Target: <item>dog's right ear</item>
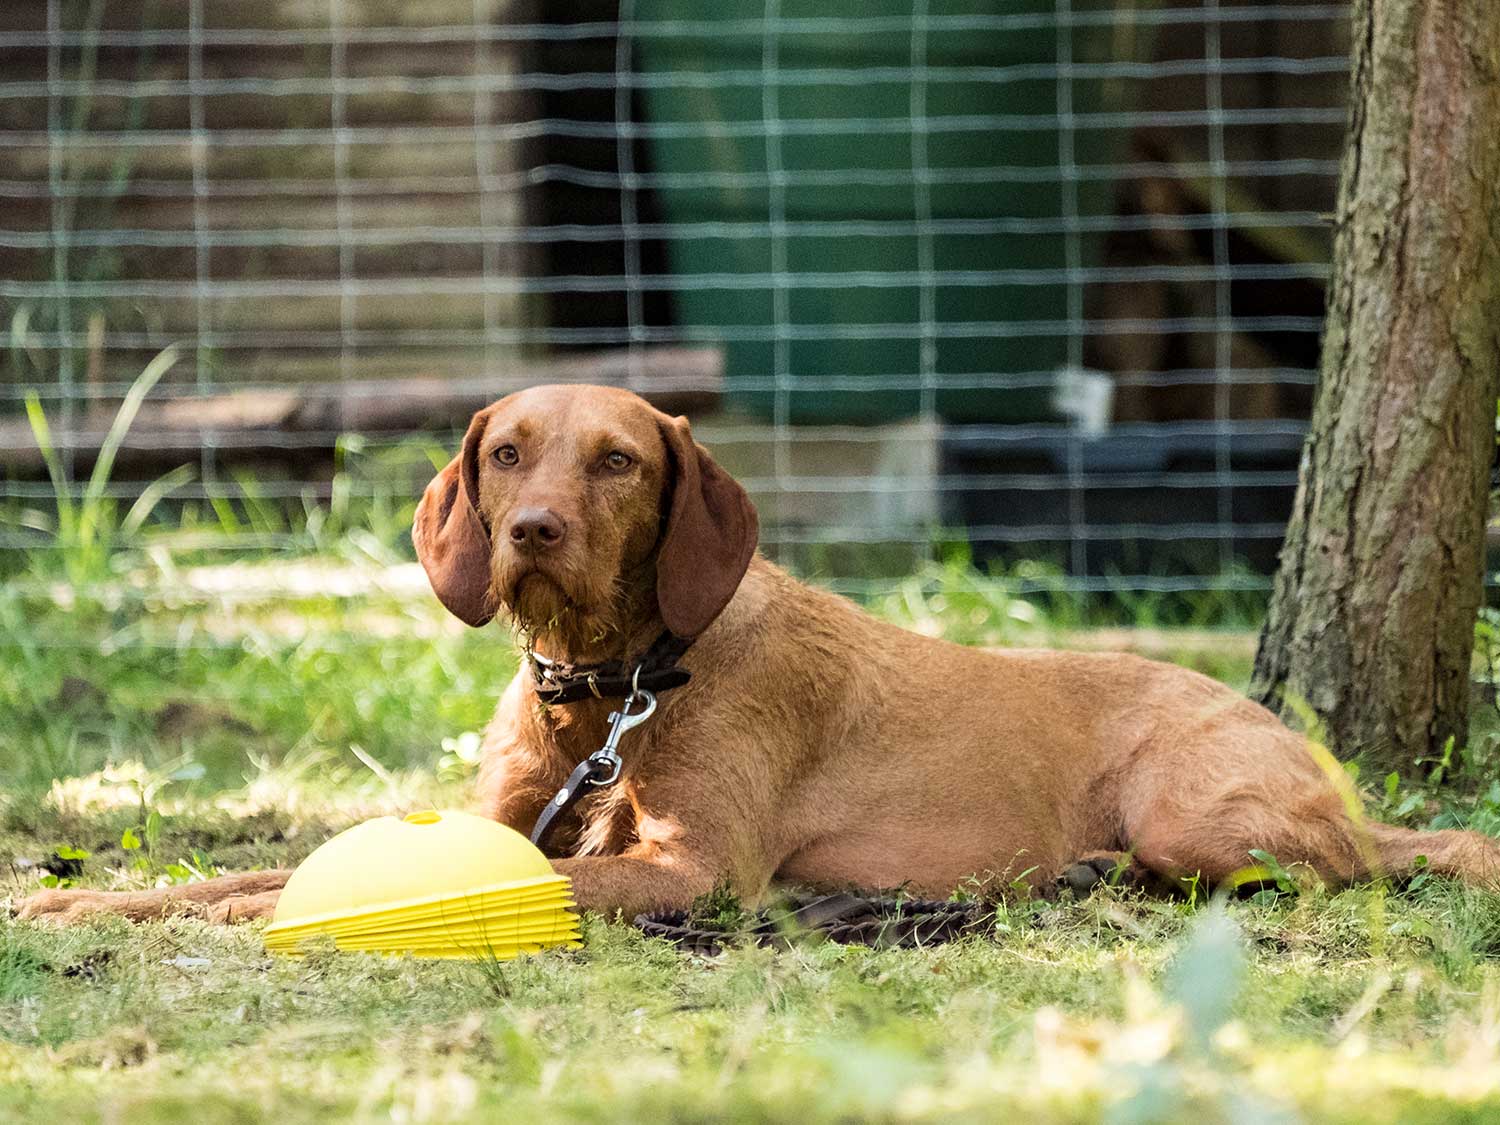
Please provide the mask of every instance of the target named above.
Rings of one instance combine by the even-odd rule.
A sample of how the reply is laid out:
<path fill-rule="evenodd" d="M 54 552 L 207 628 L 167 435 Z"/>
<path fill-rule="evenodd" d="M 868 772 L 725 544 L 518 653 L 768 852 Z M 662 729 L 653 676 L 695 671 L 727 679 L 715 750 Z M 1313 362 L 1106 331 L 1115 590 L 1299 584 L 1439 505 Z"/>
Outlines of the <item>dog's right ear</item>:
<path fill-rule="evenodd" d="M 478 448 L 489 418 L 489 409 L 475 414 L 466 433 L 461 452 L 428 485 L 415 513 L 412 537 L 418 557 L 439 600 L 450 612 L 470 626 L 481 627 L 493 618 L 497 609 L 491 591 L 491 543 L 489 531 L 478 510 Z"/>

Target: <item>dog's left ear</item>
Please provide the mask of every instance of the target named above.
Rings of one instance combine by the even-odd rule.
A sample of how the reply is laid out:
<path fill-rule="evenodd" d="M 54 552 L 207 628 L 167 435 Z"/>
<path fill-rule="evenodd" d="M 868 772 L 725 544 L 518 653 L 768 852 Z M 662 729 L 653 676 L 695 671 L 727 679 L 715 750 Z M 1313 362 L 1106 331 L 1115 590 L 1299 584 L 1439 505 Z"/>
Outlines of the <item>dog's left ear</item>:
<path fill-rule="evenodd" d="M 490 588 L 491 539 L 478 510 L 478 447 L 490 414 L 488 409 L 473 416 L 460 453 L 428 485 L 415 513 L 412 542 L 437 597 L 450 612 L 470 626 L 481 627 L 494 617 L 496 609 Z"/>
<path fill-rule="evenodd" d="M 759 519 L 746 491 L 693 439 L 687 419 L 662 417 L 661 429 L 670 457 L 671 501 L 657 559 L 657 594 L 659 610 L 669 631 L 688 639 L 702 633 L 732 599 L 755 553 Z"/>

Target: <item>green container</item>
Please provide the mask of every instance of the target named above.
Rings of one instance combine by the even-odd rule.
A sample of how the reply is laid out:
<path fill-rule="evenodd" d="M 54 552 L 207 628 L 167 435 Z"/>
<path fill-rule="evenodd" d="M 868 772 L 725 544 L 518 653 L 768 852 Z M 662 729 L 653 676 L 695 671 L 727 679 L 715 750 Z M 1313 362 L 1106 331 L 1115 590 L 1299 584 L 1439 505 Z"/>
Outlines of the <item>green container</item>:
<path fill-rule="evenodd" d="M 1069 185 L 1060 174 L 1059 100 L 1070 96 L 1075 114 L 1102 108 L 1103 82 L 1074 76 L 1062 92 L 1054 69 L 1063 48 L 1078 62 L 1099 62 L 1108 46 L 1108 26 L 1074 28 L 1060 44 L 1053 0 L 932 0 L 925 23 L 925 115 L 913 116 L 914 12 L 910 0 L 783 0 L 768 36 L 764 0 L 637 0 L 636 59 L 643 76 L 653 172 L 684 177 L 657 192 L 671 224 L 724 224 L 675 233 L 669 243 L 677 321 L 697 339 L 723 339 L 731 399 L 767 419 L 776 416 L 775 376 L 789 384 L 785 418 L 795 422 L 879 422 L 916 414 L 922 405 L 924 299 L 929 308 L 928 374 L 938 412 L 950 420 L 1010 422 L 1052 418 L 1050 387 L 1035 385 L 1066 361 L 1067 285 L 1057 278 L 1035 285 L 1022 276 L 988 277 L 995 271 L 1062 270 L 1068 265 L 1067 236 L 1060 227 L 1073 190 L 1078 215 L 1099 215 L 1109 207 L 1109 184 L 1095 177 Z M 1079 165 L 1107 162 L 1116 147 L 1112 130 L 1075 128 L 1072 159 Z M 951 221 L 1039 220 L 1022 231 L 967 230 Z M 1080 235 L 1078 265 L 1096 260 L 1097 235 Z M 930 188 L 924 202 L 917 187 L 923 137 Z M 777 355 L 777 275 L 787 340 Z M 778 154 L 764 136 L 768 119 L 782 122 Z M 923 260 L 932 272 L 971 274 L 921 284 Z M 780 194 L 767 183 L 773 155 L 783 176 Z M 1021 17 L 1022 26 L 984 27 L 996 17 Z M 925 211 L 938 225 L 922 237 L 916 220 Z M 1072 10 L 1109 10 L 1109 3 L 1079 1 Z M 770 48 L 776 70 L 763 68 Z"/>

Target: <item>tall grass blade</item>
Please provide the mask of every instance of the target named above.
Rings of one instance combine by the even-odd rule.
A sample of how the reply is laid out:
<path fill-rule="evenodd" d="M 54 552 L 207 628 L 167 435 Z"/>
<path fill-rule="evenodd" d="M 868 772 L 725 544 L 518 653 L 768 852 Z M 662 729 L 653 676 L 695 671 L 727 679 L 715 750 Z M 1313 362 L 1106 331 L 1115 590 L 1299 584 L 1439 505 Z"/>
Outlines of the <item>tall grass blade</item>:
<path fill-rule="evenodd" d="M 76 527 L 74 505 L 52 438 L 48 421 L 38 395 L 34 392 L 28 392 L 25 397 L 25 409 L 32 433 L 47 469 L 53 488 L 58 511 L 58 536 L 61 541 L 71 541 Z"/>
<path fill-rule="evenodd" d="M 15 311 L 11 319 L 9 337 L 10 361 L 13 373 L 18 380 L 25 378 L 25 366 L 27 358 L 29 327 L 32 314 L 31 306 L 22 303 Z"/>
<path fill-rule="evenodd" d="M 132 505 L 120 525 L 121 537 L 128 540 L 137 533 L 159 503 L 177 489 L 193 479 L 195 471 L 191 465 L 181 465 L 148 484 Z"/>
<path fill-rule="evenodd" d="M 104 492 L 108 484 L 116 457 L 126 435 L 134 421 L 146 396 L 178 360 L 177 348 L 173 346 L 162 351 L 145 367 L 127 392 L 103 442 L 84 494 L 79 524 L 80 540 L 86 544 L 92 540 Z"/>

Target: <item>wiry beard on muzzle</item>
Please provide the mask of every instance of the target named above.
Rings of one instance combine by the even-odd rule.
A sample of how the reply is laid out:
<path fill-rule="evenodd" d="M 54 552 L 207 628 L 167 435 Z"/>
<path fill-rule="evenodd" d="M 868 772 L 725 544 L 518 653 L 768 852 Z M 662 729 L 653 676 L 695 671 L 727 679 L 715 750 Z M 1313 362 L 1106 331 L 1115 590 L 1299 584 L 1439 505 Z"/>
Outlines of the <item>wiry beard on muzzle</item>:
<path fill-rule="evenodd" d="M 579 616 L 579 608 L 549 575 L 534 571 L 517 579 L 503 603 L 516 626 L 524 631 L 535 634 L 556 630 L 566 622 Z"/>
<path fill-rule="evenodd" d="M 608 656 L 611 647 L 619 642 L 634 599 L 625 596 L 618 582 L 609 583 L 601 589 L 591 589 L 589 583 L 555 565 L 542 569 L 525 559 L 497 559 L 491 585 L 498 604 L 526 645 L 541 641 L 569 658 L 578 659 Z"/>

